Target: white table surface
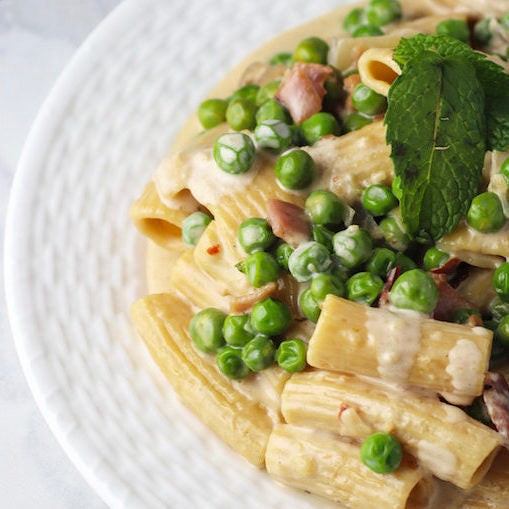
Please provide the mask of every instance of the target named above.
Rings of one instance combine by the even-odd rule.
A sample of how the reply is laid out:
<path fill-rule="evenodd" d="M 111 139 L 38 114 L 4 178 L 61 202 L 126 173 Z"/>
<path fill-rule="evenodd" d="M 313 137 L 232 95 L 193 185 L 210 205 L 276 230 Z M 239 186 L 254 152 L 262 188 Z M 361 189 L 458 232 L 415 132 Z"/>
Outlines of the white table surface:
<path fill-rule="evenodd" d="M 24 377 L 14 348 L 6 311 L 3 278 L 3 238 L 9 190 L 23 144 L 36 113 L 55 80 L 75 50 L 91 30 L 118 4 L 121 0 L 0 0 L 0 268 L 0 508 L 5 509 L 23 509 L 27 508 L 50 509 L 104 508 L 105 505 L 86 483 L 59 446 L 43 419 L 35 404 Z"/>

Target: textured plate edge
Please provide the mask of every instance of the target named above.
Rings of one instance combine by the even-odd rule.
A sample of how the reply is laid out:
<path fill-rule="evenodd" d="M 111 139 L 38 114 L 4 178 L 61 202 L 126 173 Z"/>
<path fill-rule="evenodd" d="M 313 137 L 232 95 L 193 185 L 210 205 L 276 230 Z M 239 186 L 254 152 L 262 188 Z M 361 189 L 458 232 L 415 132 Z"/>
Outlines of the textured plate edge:
<path fill-rule="evenodd" d="M 72 463 L 89 485 L 109 507 L 123 507 L 118 493 L 111 490 L 108 484 L 97 475 L 95 470 L 99 464 L 88 464 L 76 445 L 69 437 L 69 432 L 62 428 L 57 419 L 46 403 L 46 397 L 39 385 L 30 364 L 33 353 L 27 350 L 23 339 L 32 335 L 25 316 L 19 313 L 25 302 L 23 297 L 26 293 L 20 275 L 26 265 L 20 255 L 24 250 L 26 241 L 21 227 L 31 220 L 24 211 L 24 199 L 25 191 L 30 185 L 30 176 L 51 135 L 46 128 L 48 124 L 55 127 L 52 117 L 59 117 L 54 112 L 61 112 L 67 103 L 61 97 L 68 98 L 69 92 L 93 60 L 100 55 L 100 51 L 124 25 L 125 19 L 132 19 L 137 11 L 142 9 L 151 0 L 123 0 L 93 29 L 65 66 L 41 106 L 30 128 L 17 165 L 10 191 L 6 216 L 4 240 L 4 283 L 8 320 L 15 347 L 24 375 L 37 406 L 49 428 L 59 444 Z"/>

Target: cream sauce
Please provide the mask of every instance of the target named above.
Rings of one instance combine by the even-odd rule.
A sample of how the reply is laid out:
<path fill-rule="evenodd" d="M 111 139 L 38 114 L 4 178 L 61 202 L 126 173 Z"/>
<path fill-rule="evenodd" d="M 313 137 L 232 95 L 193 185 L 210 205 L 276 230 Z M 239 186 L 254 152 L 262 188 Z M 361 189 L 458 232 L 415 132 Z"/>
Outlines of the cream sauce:
<path fill-rule="evenodd" d="M 442 478 L 446 479 L 454 475 L 457 467 L 457 458 L 448 448 L 438 444 L 424 440 L 420 440 L 417 445 L 417 457 L 422 464 L 431 471 L 435 473 Z"/>
<path fill-rule="evenodd" d="M 481 352 L 477 346 L 473 341 L 465 339 L 459 339 L 456 344 L 448 353 L 449 362 L 446 368 L 446 372 L 451 376 L 453 386 L 459 393 L 474 394 L 478 385 L 478 374 L 485 367 L 481 366 L 482 358 Z"/>

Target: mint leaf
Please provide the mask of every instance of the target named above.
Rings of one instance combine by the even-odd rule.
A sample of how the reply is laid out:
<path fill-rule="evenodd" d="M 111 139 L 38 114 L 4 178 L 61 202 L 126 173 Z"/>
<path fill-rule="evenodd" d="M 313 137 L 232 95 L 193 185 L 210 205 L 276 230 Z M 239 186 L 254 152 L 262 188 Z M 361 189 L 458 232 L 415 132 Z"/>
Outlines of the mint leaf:
<path fill-rule="evenodd" d="M 393 160 L 396 175 L 401 177 L 402 187 L 401 211 L 403 220 L 410 235 L 438 240 L 443 234 L 451 231 L 465 214 L 480 185 L 486 145 L 486 129 L 484 111 L 484 93 L 470 63 L 454 56 L 444 58 L 431 51 L 422 51 L 418 57 L 407 62 L 402 73 L 391 86 L 388 97 L 388 108 L 385 118 L 387 129 L 387 143 L 392 145 L 391 156 Z"/>
<path fill-rule="evenodd" d="M 418 34 L 410 38 L 403 38 L 394 52 L 394 59 L 403 69 L 408 62 L 417 57 L 424 51 L 431 50 L 443 57 L 457 56 L 463 58 L 472 64 L 485 93 L 485 109 L 487 129 L 487 149 L 503 151 L 508 150 L 509 144 L 509 76 L 501 66 L 487 59 L 486 55 L 473 50 L 466 44 L 460 41 L 444 35 L 434 35 Z"/>

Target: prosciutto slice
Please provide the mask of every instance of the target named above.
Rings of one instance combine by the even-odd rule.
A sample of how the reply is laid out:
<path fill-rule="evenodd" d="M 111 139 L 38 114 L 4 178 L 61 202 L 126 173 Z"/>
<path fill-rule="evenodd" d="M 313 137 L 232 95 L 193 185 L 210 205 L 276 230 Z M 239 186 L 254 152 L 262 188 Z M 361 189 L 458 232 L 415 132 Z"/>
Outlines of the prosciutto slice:
<path fill-rule="evenodd" d="M 389 293 L 396 280 L 399 276 L 401 272 L 401 265 L 396 265 L 398 266 L 394 267 L 388 272 L 386 281 L 379 299 L 378 307 L 384 307 L 390 303 L 390 295 Z"/>
<path fill-rule="evenodd" d="M 267 204 L 268 210 L 268 215 L 267 219 L 270 224 L 275 235 L 283 239 L 290 245 L 295 248 L 300 244 L 311 239 L 311 227 L 309 219 L 304 210 L 300 207 L 291 203 L 275 199 L 269 199 Z"/>
<path fill-rule="evenodd" d="M 326 79 L 332 71 L 331 67 L 313 63 L 296 62 L 286 73 L 278 90 L 274 97 L 288 109 L 295 123 L 299 124 L 314 114 L 319 112 L 322 107 L 322 101 L 326 91 L 323 85 Z"/>
<path fill-rule="evenodd" d="M 460 309 L 467 308 L 478 310 L 477 306 L 463 297 L 448 283 L 446 274 L 437 274 L 431 273 L 432 276 L 439 290 L 439 300 L 433 312 L 432 318 L 443 321 L 449 321 L 454 313 Z"/>
<path fill-rule="evenodd" d="M 508 441 L 509 439 L 509 387 L 505 377 L 501 374 L 488 372 L 486 376 L 485 384 L 488 388 L 483 392 L 483 399 L 486 405 L 488 412 L 493 423 L 498 432 Z"/>

